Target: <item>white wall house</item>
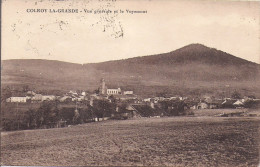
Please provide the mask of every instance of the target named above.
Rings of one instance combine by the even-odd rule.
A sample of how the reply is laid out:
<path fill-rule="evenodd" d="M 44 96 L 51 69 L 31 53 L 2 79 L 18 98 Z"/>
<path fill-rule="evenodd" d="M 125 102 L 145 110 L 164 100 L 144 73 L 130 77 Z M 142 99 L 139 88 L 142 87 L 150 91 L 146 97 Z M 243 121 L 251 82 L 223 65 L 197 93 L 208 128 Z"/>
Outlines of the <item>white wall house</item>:
<path fill-rule="evenodd" d="M 42 97 L 42 101 L 51 101 L 55 100 L 55 96 L 53 95 L 43 95 Z"/>
<path fill-rule="evenodd" d="M 238 100 L 234 103 L 233 104 L 233 105 L 238 106 L 240 106 L 244 104 L 242 101 L 243 100 Z"/>
<path fill-rule="evenodd" d="M 124 91 L 124 95 L 132 95 L 133 93 L 133 91 Z"/>
<path fill-rule="evenodd" d="M 34 102 L 37 101 L 39 102 L 42 101 L 42 95 L 41 94 L 37 94 L 33 96 L 31 100 Z"/>
<path fill-rule="evenodd" d="M 151 98 L 147 98 L 142 100 L 145 102 L 150 102 L 151 100 Z"/>
<path fill-rule="evenodd" d="M 199 104 L 198 102 L 197 109 L 207 109 L 208 108 L 208 104 L 204 102 L 200 102 Z"/>
<path fill-rule="evenodd" d="M 10 97 L 6 99 L 6 102 L 12 102 L 25 103 L 27 102 L 28 97 Z"/>

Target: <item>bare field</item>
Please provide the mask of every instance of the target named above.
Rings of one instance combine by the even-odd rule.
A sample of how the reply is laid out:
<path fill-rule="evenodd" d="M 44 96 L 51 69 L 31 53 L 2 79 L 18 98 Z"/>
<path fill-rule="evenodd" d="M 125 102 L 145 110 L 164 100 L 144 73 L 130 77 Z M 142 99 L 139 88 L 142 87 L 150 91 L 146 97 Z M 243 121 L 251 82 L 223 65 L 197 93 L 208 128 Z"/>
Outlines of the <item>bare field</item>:
<path fill-rule="evenodd" d="M 247 112 L 251 112 L 251 110 L 247 109 L 200 109 L 196 110 L 191 110 L 193 111 L 195 116 L 217 116 L 221 114 L 227 114 L 236 113 Z M 259 111 L 260 113 L 260 110 Z"/>
<path fill-rule="evenodd" d="M 257 166 L 259 162 L 259 130 L 260 117 L 255 117 L 249 118 L 245 117 L 235 118 L 209 117 L 167 117 L 163 118 L 143 118 L 135 120 L 111 121 L 92 123 L 65 128 L 57 129 L 28 130 L 24 131 L 8 132 L 1 133 L 1 165 L 18 165 L 23 166 L 32 165 L 37 166 L 41 165 L 46 166 L 222 166 Z"/>

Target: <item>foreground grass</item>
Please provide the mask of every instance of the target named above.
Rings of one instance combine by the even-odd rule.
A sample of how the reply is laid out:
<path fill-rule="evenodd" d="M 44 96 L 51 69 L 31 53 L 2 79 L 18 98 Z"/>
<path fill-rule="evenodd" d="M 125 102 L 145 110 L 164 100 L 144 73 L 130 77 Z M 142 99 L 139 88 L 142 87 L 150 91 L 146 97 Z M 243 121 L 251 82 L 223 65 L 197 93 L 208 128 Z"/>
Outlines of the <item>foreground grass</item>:
<path fill-rule="evenodd" d="M 173 117 L 171 118 L 149 118 L 136 120 L 112 121 L 93 123 L 59 129 L 31 130 L 27 131 L 7 132 L 1 134 L 1 165 L 32 165 L 37 166 L 41 165 L 46 166 L 95 166 L 99 165 L 106 166 L 132 166 L 215 166 L 257 166 L 259 162 L 259 118 L 231 118 L 209 117 Z"/>

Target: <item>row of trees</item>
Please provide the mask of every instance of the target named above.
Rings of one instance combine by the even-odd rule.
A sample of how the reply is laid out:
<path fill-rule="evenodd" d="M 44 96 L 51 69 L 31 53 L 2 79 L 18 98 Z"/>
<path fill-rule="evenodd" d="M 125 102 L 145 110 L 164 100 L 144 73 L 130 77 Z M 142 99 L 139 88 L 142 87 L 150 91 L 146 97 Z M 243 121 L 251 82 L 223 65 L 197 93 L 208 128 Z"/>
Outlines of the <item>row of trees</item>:
<path fill-rule="evenodd" d="M 96 118 L 109 117 L 115 110 L 115 104 L 104 100 L 94 100 L 93 106 L 85 105 L 79 108 L 73 107 L 64 107 L 56 101 L 48 101 L 41 103 L 40 107 L 36 109 L 30 108 L 25 112 L 23 114 L 19 113 L 19 118 L 18 120 L 14 113 L 12 116 L 2 118 L 2 126 L 4 130 L 17 130 L 26 129 L 47 128 L 60 127 L 73 124 L 77 124 L 84 123 L 92 121 Z"/>
<path fill-rule="evenodd" d="M 113 114 L 117 113 L 125 112 L 127 104 L 124 104 L 119 107 L 119 109 L 116 109 L 116 104 L 112 102 L 112 103 L 105 100 L 94 100 L 92 106 L 88 105 L 84 105 L 78 108 L 74 106 L 65 107 L 57 101 L 48 101 L 41 103 L 39 108 L 30 108 L 25 112 L 24 112 L 23 116 L 19 116 L 19 119 L 14 119 L 6 118 L 2 119 L 2 123 L 4 130 L 12 130 L 29 129 L 46 128 L 61 127 L 67 125 L 79 124 L 94 121 L 95 118 L 100 118 L 109 117 Z M 161 115 L 172 116 L 184 115 L 185 113 L 184 107 L 185 105 L 183 101 L 162 101 L 159 106 L 152 107 L 148 105 L 140 106 L 138 109 L 140 115 L 145 117 Z"/>

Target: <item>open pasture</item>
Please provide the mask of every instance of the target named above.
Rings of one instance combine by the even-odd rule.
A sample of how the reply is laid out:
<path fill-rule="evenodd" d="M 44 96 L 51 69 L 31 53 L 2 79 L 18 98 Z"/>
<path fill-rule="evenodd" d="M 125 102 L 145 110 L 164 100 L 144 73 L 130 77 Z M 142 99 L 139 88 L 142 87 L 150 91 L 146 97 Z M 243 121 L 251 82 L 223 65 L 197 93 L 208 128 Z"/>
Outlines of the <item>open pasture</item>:
<path fill-rule="evenodd" d="M 163 118 L 141 118 L 136 120 L 108 121 L 91 123 L 64 128 L 50 129 L 31 130 L 8 132 L 1 133 L 1 165 L 16 165 L 25 166 L 30 165 L 37 166 L 41 165 L 46 166 L 257 166 L 259 162 L 259 135 L 260 131 L 259 126 L 260 120 L 258 117 L 250 118 L 245 117 L 235 118 L 209 117 L 167 117 Z"/>

